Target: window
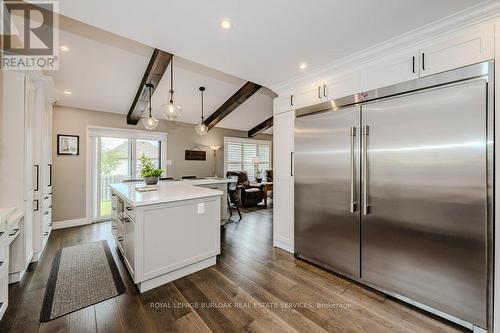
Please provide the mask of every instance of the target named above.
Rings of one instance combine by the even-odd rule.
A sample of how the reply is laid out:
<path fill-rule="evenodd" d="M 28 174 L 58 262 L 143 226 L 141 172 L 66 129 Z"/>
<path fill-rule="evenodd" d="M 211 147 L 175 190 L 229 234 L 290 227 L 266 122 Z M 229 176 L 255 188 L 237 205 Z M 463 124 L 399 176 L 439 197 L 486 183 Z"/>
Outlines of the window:
<path fill-rule="evenodd" d="M 109 188 L 109 184 L 122 182 L 123 180 L 134 179 L 140 179 L 140 169 L 141 167 L 139 159 L 143 154 L 152 159 L 155 167 L 161 168 L 164 164 L 166 160 L 166 153 L 164 147 L 166 147 L 166 133 L 156 133 L 115 129 L 89 128 L 89 135 L 91 147 L 91 152 L 90 167 L 91 173 L 92 217 L 93 221 L 105 220 L 111 216 L 111 193 Z"/>
<path fill-rule="evenodd" d="M 225 166 L 225 172 L 230 171 L 239 171 L 243 170 L 247 172 L 248 176 L 251 181 L 255 181 L 256 173 L 260 177 L 262 177 L 262 172 L 272 168 L 271 161 L 271 141 L 245 139 L 239 138 L 225 137 L 224 141 L 225 161 L 224 168 Z M 256 166 L 254 162 L 255 157 L 259 157 L 259 162 Z M 256 171 L 255 167 L 259 168 Z"/>

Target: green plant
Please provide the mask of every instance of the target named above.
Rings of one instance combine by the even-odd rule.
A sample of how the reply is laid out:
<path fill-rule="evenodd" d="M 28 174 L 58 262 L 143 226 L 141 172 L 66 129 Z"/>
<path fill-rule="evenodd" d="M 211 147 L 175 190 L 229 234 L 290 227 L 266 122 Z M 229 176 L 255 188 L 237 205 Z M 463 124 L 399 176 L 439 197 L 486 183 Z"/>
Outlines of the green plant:
<path fill-rule="evenodd" d="M 141 176 L 142 178 L 149 177 L 160 177 L 163 172 L 163 170 L 154 168 L 152 159 L 151 159 L 147 157 L 143 154 L 139 159 L 139 160 L 141 164 Z"/>

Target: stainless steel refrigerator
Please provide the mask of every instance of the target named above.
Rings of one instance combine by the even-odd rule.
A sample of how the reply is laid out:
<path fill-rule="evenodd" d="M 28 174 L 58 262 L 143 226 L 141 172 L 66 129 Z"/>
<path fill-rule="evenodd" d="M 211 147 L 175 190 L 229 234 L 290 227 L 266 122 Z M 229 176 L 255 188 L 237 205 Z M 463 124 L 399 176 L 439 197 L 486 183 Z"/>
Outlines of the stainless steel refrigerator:
<path fill-rule="evenodd" d="M 295 193 L 295 256 L 308 260 L 470 328 L 477 327 L 486 329 L 489 325 L 491 306 L 492 229 L 493 115 L 493 62 L 488 62 L 324 103 L 296 111 L 294 165 Z"/>

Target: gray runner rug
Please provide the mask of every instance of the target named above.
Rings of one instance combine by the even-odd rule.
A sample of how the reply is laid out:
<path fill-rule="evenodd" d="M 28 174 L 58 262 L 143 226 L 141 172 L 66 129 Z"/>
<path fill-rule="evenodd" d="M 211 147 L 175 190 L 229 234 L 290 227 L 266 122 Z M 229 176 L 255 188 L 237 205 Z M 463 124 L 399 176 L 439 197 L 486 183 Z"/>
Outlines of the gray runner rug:
<path fill-rule="evenodd" d="M 42 322 L 51 320 L 61 316 L 119 295 L 125 292 L 125 287 L 107 242 L 104 240 L 60 249 L 54 257 L 51 270 L 46 289 L 40 318 Z"/>

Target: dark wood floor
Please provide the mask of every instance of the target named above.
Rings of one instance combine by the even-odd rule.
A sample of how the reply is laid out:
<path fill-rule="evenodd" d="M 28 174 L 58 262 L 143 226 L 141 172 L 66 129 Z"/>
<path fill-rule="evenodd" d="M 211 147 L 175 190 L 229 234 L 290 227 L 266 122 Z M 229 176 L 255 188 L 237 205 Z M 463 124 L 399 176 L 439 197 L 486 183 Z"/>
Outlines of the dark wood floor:
<path fill-rule="evenodd" d="M 138 293 L 120 259 L 110 232 L 110 223 L 102 223 L 81 227 L 53 231 L 45 252 L 40 262 L 32 267 L 21 282 L 9 287 L 9 306 L 0 326 L 0 331 L 29 333 L 42 332 L 164 332 L 172 331 L 201 332 L 259 331 L 264 332 L 292 331 L 297 332 L 458 332 L 459 328 L 392 299 L 302 261 L 281 250 L 272 248 L 272 216 L 270 210 L 255 210 L 245 211 L 243 221 L 228 224 L 222 234 L 221 254 L 218 258 L 217 265 L 142 294 Z M 48 276 L 54 254 L 59 248 L 94 241 L 107 238 L 127 289 L 126 293 L 98 304 L 80 310 L 46 323 L 38 321 Z"/>

